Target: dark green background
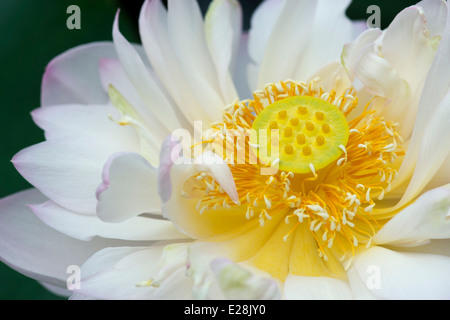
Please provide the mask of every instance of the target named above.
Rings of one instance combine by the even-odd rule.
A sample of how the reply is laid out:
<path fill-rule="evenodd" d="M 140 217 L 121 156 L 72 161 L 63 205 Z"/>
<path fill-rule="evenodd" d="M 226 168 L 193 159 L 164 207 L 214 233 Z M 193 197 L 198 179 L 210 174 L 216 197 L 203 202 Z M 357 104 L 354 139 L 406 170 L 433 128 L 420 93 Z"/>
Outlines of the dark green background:
<path fill-rule="evenodd" d="M 1 41 L 0 60 L 1 64 L 0 91 L 0 199 L 30 186 L 15 170 L 10 161 L 14 154 L 26 147 L 44 140 L 41 130 L 36 127 L 31 119 L 30 112 L 40 105 L 40 82 L 46 65 L 52 58 L 66 50 L 78 45 L 94 41 L 111 40 L 112 24 L 117 8 L 121 7 L 121 31 L 131 42 L 140 42 L 137 30 L 137 18 L 143 1 L 134 0 L 0 0 L 0 27 Z M 14 271 L 0 262 L 0 300 L 62 299 L 46 291 L 36 282 Z M 369 15 L 365 12 L 368 6 L 374 4 L 381 8 L 382 29 L 386 27 L 398 12 L 417 1 L 381 0 L 375 1 L 355 0 L 346 12 L 351 19 L 367 19 Z M 77 4 L 81 10 L 81 30 L 69 30 L 66 26 L 66 19 L 70 16 L 66 12 L 67 6 Z M 259 4 L 260 0 L 242 0 L 245 20 L 244 28 L 248 29 L 250 16 L 255 7 Z M 206 9 L 211 0 L 199 0 L 202 10 Z"/>

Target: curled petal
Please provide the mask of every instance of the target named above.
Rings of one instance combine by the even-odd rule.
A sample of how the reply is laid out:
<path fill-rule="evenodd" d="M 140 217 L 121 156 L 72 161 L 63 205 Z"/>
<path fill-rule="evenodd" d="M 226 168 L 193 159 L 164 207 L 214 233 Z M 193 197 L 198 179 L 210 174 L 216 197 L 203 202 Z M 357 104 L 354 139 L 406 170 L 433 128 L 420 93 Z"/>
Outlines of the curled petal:
<path fill-rule="evenodd" d="M 150 165 L 143 157 L 136 153 L 119 153 L 110 157 L 104 167 L 102 176 L 103 182 L 97 189 L 97 214 L 100 219 L 107 222 L 121 222 L 144 213 L 149 213 L 160 212 L 161 203 L 157 191 L 157 170 Z"/>

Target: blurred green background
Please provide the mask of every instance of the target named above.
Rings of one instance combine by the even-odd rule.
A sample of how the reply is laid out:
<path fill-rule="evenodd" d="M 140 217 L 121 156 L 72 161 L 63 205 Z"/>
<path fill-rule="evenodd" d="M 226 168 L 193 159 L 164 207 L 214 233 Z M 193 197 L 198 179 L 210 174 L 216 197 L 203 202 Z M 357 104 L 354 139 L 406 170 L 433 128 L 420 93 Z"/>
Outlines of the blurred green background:
<path fill-rule="evenodd" d="M 50 60 L 66 50 L 78 45 L 95 41 L 111 40 L 112 23 L 117 9 L 121 8 L 121 18 L 120 25 L 122 33 L 132 42 L 139 42 L 137 19 L 143 0 L 1 0 L 0 5 L 0 24 L 2 49 L 0 51 L 1 72 L 0 81 L 0 111 L 1 122 L 0 129 L 0 198 L 30 187 L 28 183 L 18 174 L 10 162 L 14 154 L 28 146 L 43 141 L 43 133 L 31 120 L 30 112 L 40 105 L 40 83 L 45 67 Z M 49 300 L 61 298 L 49 292 L 35 281 L 20 274 L 0 262 L 0 300 Z M 381 28 L 387 27 L 395 15 L 404 8 L 418 2 L 407 0 L 354 0 L 346 13 L 352 19 L 366 19 L 370 16 L 366 11 L 369 5 L 378 5 L 381 10 Z M 81 8 L 81 30 L 69 30 L 66 26 L 66 21 L 69 16 L 66 12 L 67 7 L 74 4 Z M 244 12 L 244 28 L 248 29 L 251 14 L 261 0 L 241 0 Z M 204 13 L 211 0 L 198 0 Z"/>

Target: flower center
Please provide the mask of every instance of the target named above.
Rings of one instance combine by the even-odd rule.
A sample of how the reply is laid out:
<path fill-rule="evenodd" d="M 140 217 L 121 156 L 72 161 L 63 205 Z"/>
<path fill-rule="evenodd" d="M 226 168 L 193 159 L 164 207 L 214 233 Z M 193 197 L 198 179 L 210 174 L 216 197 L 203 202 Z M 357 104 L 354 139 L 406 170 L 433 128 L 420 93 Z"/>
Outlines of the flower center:
<path fill-rule="evenodd" d="M 336 106 L 328 102 L 309 96 L 298 96 L 284 99 L 271 104 L 258 114 L 252 125 L 253 133 L 249 141 L 253 144 L 266 146 L 273 151 L 268 157 L 266 152 L 258 152 L 258 157 L 262 162 L 273 163 L 279 155 L 279 167 L 282 171 L 297 173 L 307 173 L 311 171 L 311 165 L 317 170 L 324 168 L 339 158 L 343 151 L 340 146 L 345 146 L 348 140 L 349 132 L 346 118 Z M 270 133 L 258 134 L 266 130 L 274 131 L 274 135 Z M 259 151 L 264 148 L 258 147 Z"/>
<path fill-rule="evenodd" d="M 186 197 L 198 199 L 197 209 L 201 215 L 210 214 L 213 220 L 228 209 L 230 219 L 242 213 L 249 225 L 257 224 L 259 229 L 243 228 L 243 220 L 238 220 L 235 230 L 229 230 L 229 237 L 240 239 L 235 241 L 236 260 L 249 260 L 255 265 L 282 280 L 290 273 L 301 275 L 345 277 L 344 269 L 348 268 L 356 251 L 361 247 L 370 247 L 372 237 L 392 216 L 372 210 L 378 202 L 382 201 L 396 175 L 400 157 L 404 155 L 401 138 L 395 130 L 396 124 L 376 115 L 375 111 L 370 109 L 370 103 L 360 107 L 353 88 L 338 95 L 334 90 L 326 92 L 316 86 L 315 82 L 307 83 L 293 81 L 288 81 L 268 85 L 262 90 L 255 92 L 252 100 L 236 102 L 225 109 L 223 122 L 214 123 L 204 134 L 204 150 L 212 149 L 227 161 L 235 182 L 239 199 L 238 203 L 233 202 L 211 175 L 205 172 L 196 175 L 186 192 Z M 278 163 L 279 169 L 262 174 L 263 169 L 271 168 Z M 358 114 L 350 115 L 358 106 Z M 218 152 L 223 145 L 226 150 Z M 234 133 L 230 139 L 229 132 Z M 234 144 L 225 143 L 231 140 Z"/>

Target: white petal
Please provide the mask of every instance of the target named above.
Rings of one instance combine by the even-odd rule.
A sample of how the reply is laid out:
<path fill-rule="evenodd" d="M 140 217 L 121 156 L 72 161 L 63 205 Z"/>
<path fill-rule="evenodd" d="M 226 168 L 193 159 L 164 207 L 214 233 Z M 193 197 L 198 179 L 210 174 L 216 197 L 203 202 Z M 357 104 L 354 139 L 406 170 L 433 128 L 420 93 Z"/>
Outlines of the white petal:
<path fill-rule="evenodd" d="M 66 209 L 50 201 L 41 204 L 29 205 L 33 212 L 45 223 L 52 228 L 76 239 L 87 241 L 91 240 L 95 237 L 136 241 L 182 239 L 186 237 L 177 231 L 171 222 L 163 219 L 144 216 L 140 216 L 132 218 L 120 223 L 109 223 L 101 221 L 98 217 L 90 215 L 83 215 Z"/>
<path fill-rule="evenodd" d="M 390 64 L 402 77 L 407 80 L 411 87 L 417 88 L 417 82 L 422 84 L 430 67 L 434 57 L 435 51 L 428 36 L 425 16 L 419 7 L 413 6 L 404 10 L 397 15 L 394 20 L 386 30 L 383 38 L 382 55 Z M 401 52 L 408 52 L 408 55 L 401 54 Z"/>
<path fill-rule="evenodd" d="M 412 178 L 398 206 L 404 205 L 416 197 L 423 190 L 433 177 L 439 170 L 450 153 L 450 139 L 442 138 L 450 136 L 450 91 L 435 111 L 423 133 L 422 139 L 420 143 L 417 161 Z M 450 177 L 447 177 L 446 183 L 450 183 Z"/>
<path fill-rule="evenodd" d="M 77 138 L 73 137 L 69 140 L 62 137 L 62 139 L 46 141 L 22 150 L 13 157 L 12 162 L 21 175 L 53 201 L 62 206 L 74 211 L 86 214 L 95 214 L 97 200 L 95 196 L 97 187 L 101 184 L 101 174 L 104 164 L 111 155 L 118 152 L 129 151 L 129 147 L 133 148 L 133 146 L 124 146 L 113 140 L 106 143 L 100 139 L 81 137 Z"/>
<path fill-rule="evenodd" d="M 43 77 L 41 99 L 41 105 L 44 106 L 63 104 L 103 104 L 107 102 L 108 98 L 106 93 L 102 88 L 98 71 L 98 63 L 101 58 L 116 58 L 117 56 L 114 49 L 114 45 L 110 42 L 97 42 L 76 47 L 67 51 L 53 59 L 47 66 Z"/>
<path fill-rule="evenodd" d="M 113 37 L 116 50 L 122 65 L 130 80 L 147 106 L 160 122 L 164 124 L 169 131 L 182 127 L 178 118 L 172 106 L 161 90 L 158 85 L 149 72 L 147 68 L 138 54 L 131 44 L 123 37 L 119 30 L 118 23 L 118 13 L 115 19 L 113 31 Z"/>
<path fill-rule="evenodd" d="M 406 179 L 410 178 L 410 175 L 414 169 L 421 145 L 425 130 L 431 126 L 430 123 L 431 118 L 437 114 L 436 112 L 438 108 L 442 108 L 440 112 L 444 112 L 442 105 L 442 101 L 450 89 L 450 65 L 447 58 L 450 56 L 450 19 L 447 19 L 446 27 L 438 48 L 433 62 L 424 85 L 420 101 L 413 132 L 409 146 L 399 171 L 399 177 L 394 183 L 401 184 Z M 447 5 L 447 16 L 450 16 L 450 6 Z M 436 160 L 441 162 L 441 159 Z M 434 118 L 436 122 L 438 120 Z"/>
<path fill-rule="evenodd" d="M 396 101 L 403 101 L 409 98 L 410 94 L 411 94 L 409 85 L 388 62 L 377 51 L 376 45 L 368 46 L 364 49 L 355 65 L 354 74 L 367 88 L 373 94 Z"/>
<path fill-rule="evenodd" d="M 250 57 L 255 63 L 259 65 L 262 63 L 269 39 L 273 28 L 278 19 L 283 4 L 283 0 L 265 0 L 255 10 L 251 18 L 251 27 L 249 31 L 249 37 L 248 48 Z M 255 91 L 256 87 L 251 89 Z"/>
<path fill-rule="evenodd" d="M 195 121 L 211 121 L 203 109 L 208 105 L 201 105 L 183 72 L 181 65 L 171 45 L 170 41 L 166 41 L 169 37 L 168 29 L 167 12 L 160 0 L 146 0 L 141 10 L 139 21 L 139 28 L 141 39 L 149 60 L 155 72 L 177 105 L 178 109 L 191 124 Z"/>
<path fill-rule="evenodd" d="M 185 183 L 197 173 L 207 171 L 211 176 L 216 177 L 218 183 L 223 183 L 222 188 L 227 190 L 228 194 L 234 201 L 236 196 L 236 189 L 234 185 L 234 180 L 229 178 L 230 173 L 228 167 L 222 162 L 218 164 L 209 162 L 200 164 L 184 163 L 174 163 L 178 154 L 180 144 L 172 141 L 169 137 L 166 146 L 162 147 L 161 162 L 165 164 L 159 168 L 159 190 L 164 203 L 162 208 L 163 212 L 163 216 L 171 220 L 179 229 L 193 238 L 203 238 L 225 232 L 247 221 L 245 217 L 245 211 L 242 207 L 228 209 L 221 206 L 214 211 L 213 214 L 207 214 L 201 215 L 196 208 L 199 199 L 188 198 L 184 196 Z M 214 158 L 209 158 L 207 154 L 205 159 L 217 160 Z"/>
<path fill-rule="evenodd" d="M 38 203 L 48 200 L 40 192 L 34 189 L 30 189 L 0 200 L 0 251 L 1 260 L 16 270 L 28 276 L 40 281 L 63 288 L 67 288 L 66 281 L 71 274 L 66 272 L 69 265 L 79 266 L 94 253 L 112 243 L 97 239 L 90 242 L 76 240 L 52 229 L 39 220 L 26 205 Z"/>
<path fill-rule="evenodd" d="M 237 204 L 239 200 L 235 183 L 231 172 L 226 162 L 222 158 L 215 154 L 211 152 L 206 152 L 194 160 L 197 165 L 196 168 L 198 171 L 207 172 L 211 174 L 213 178 L 217 181 L 227 194 L 230 196 L 231 200 Z"/>
<path fill-rule="evenodd" d="M 252 92 L 251 88 L 256 88 L 256 80 L 256 76 L 252 77 L 255 79 L 251 81 L 250 70 L 252 61 L 249 55 L 248 48 L 249 35 L 246 33 L 241 36 L 239 45 L 236 63 L 233 74 L 233 80 L 235 84 L 236 89 L 241 100 L 251 98 L 252 96 Z"/>
<path fill-rule="evenodd" d="M 353 298 L 353 299 L 358 300 L 378 300 L 379 298 L 368 288 L 372 286 L 372 283 L 368 286 L 366 281 L 362 280 L 355 268 L 351 268 L 347 271 L 347 275 Z M 378 270 L 373 268 L 368 270 L 368 273 L 374 273 Z M 373 284 L 375 285 L 378 283 L 374 282 Z"/>
<path fill-rule="evenodd" d="M 157 170 L 150 165 L 145 158 L 135 153 L 119 153 L 111 156 L 106 163 L 104 167 L 102 176 L 103 182 L 97 189 L 97 214 L 100 219 L 106 222 L 120 222 L 144 213 L 160 212 L 161 202 L 157 192 Z"/>
<path fill-rule="evenodd" d="M 252 273 L 251 271 L 241 267 L 226 258 L 216 258 L 210 262 L 210 267 L 215 276 L 215 280 L 225 299 L 236 300 L 275 300 L 280 299 L 281 295 L 277 282 L 273 279 L 268 277 L 260 277 Z"/>
<path fill-rule="evenodd" d="M 63 139 L 70 141 L 74 139 L 96 140 L 108 144 L 113 143 L 118 146 L 126 147 L 128 149 L 139 151 L 139 140 L 133 128 L 120 126 L 116 123 L 110 120 L 108 116 L 117 114 L 117 112 L 113 107 L 105 105 L 56 105 L 33 110 L 32 115 L 34 122 L 45 131 L 45 137 L 47 140 L 56 141 Z"/>
<path fill-rule="evenodd" d="M 422 7 L 425 13 L 427 20 L 427 28 L 429 31 L 431 37 L 438 35 L 442 35 L 446 24 L 447 16 L 447 4 L 445 1 L 437 0 L 423 0 L 416 4 L 416 6 Z"/>
<path fill-rule="evenodd" d="M 216 0 L 211 3 L 205 17 L 205 35 L 210 54 L 216 69 L 222 94 L 224 101 L 231 103 L 238 98 L 236 90 L 234 86 L 230 71 L 233 69 L 236 61 L 236 55 L 241 35 L 242 23 L 242 13 L 240 4 L 235 0 Z"/>
<path fill-rule="evenodd" d="M 428 299 L 450 299 L 450 276 L 448 272 L 450 265 L 450 257 L 431 254 L 408 253 L 404 252 L 397 252 L 384 248 L 375 246 L 357 255 L 353 261 L 352 269 L 354 268 L 363 282 L 367 285 L 367 287 L 373 294 L 382 299 L 390 299 L 394 300 L 405 299 L 421 300 Z"/>
<path fill-rule="evenodd" d="M 213 122 L 221 119 L 222 113 L 222 109 L 227 103 L 221 93 L 220 87 L 216 71 L 210 54 L 209 53 L 205 38 L 203 20 L 197 1 L 193 0 L 178 1 L 168 0 L 168 27 L 169 39 L 175 54 L 181 66 L 181 70 L 184 74 L 203 110 Z"/>
<path fill-rule="evenodd" d="M 162 246 L 152 247 L 153 248 L 141 247 L 117 247 L 103 249 L 95 254 L 82 265 L 81 270 L 81 288 L 73 290 L 78 294 L 98 299 L 149 299 L 155 288 L 150 286 L 141 287 L 136 285 L 149 280 L 157 272 L 158 268 L 157 262 L 161 256 Z"/>
<path fill-rule="evenodd" d="M 109 84 L 115 87 L 130 104 L 134 110 L 142 119 L 144 123 L 143 124 L 151 133 L 160 144 L 169 133 L 169 132 L 159 120 L 155 116 L 146 105 L 129 79 L 122 67 L 119 60 L 115 59 L 102 59 L 100 62 L 100 75 L 105 92 L 109 90 Z"/>
<path fill-rule="evenodd" d="M 285 280 L 284 293 L 285 298 L 289 300 L 335 300 L 340 299 L 344 300 L 351 299 L 352 295 L 348 283 L 338 279 L 326 277 L 316 277 L 300 276 L 289 274 Z"/>
<path fill-rule="evenodd" d="M 294 67 L 307 44 L 314 22 L 315 9 L 317 3 L 313 1 L 301 0 L 288 0 L 284 1 L 276 23 L 273 28 L 265 50 L 264 58 L 261 63 L 258 84 L 258 88 L 262 88 L 266 84 L 293 78 Z M 301 32 L 294 32 L 297 30 L 301 30 Z"/>
<path fill-rule="evenodd" d="M 343 44 L 353 40 L 354 30 L 354 25 L 347 17 L 345 12 L 350 2 L 349 0 L 318 0 L 315 12 L 313 28 L 309 37 L 306 49 L 301 54 L 301 58 L 297 59 L 295 72 L 292 79 L 300 79 L 304 81 L 310 79 L 313 74 L 320 68 L 326 64 L 339 60 Z"/>
<path fill-rule="evenodd" d="M 373 242 L 377 244 L 393 244 L 412 243 L 430 239 L 441 239 L 450 238 L 450 185 L 429 191 L 421 196 L 414 202 L 394 216 L 373 238 Z"/>
<path fill-rule="evenodd" d="M 363 52 L 366 48 L 370 46 L 382 35 L 382 31 L 378 29 L 368 29 L 359 35 L 355 40 L 344 45 L 341 56 L 341 60 L 344 67 L 345 67 L 351 78 L 353 80 L 355 76 L 355 70 L 356 65 L 361 57 L 361 52 Z"/>

